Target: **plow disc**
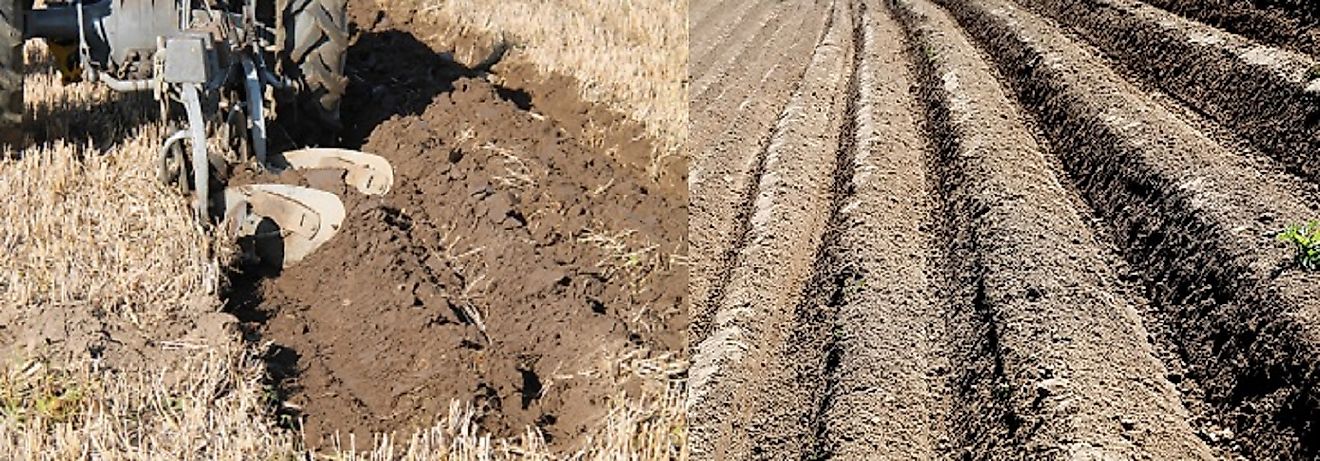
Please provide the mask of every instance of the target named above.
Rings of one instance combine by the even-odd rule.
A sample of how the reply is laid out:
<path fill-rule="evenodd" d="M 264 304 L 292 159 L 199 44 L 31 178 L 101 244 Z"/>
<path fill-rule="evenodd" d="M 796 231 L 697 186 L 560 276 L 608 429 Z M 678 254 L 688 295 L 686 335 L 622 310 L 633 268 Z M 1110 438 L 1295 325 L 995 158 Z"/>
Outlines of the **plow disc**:
<path fill-rule="evenodd" d="M 263 260 L 287 268 L 299 262 L 333 237 L 341 226 L 345 216 L 345 209 L 339 198 L 333 194 L 305 187 L 282 185 L 247 185 L 227 188 L 223 193 L 225 208 L 225 221 L 247 251 L 252 251 Z"/>
<path fill-rule="evenodd" d="M 332 193 L 306 187 L 276 184 L 259 184 L 228 187 L 223 192 L 224 220 L 242 244 L 263 261 L 286 268 L 297 263 L 334 237 L 340 228 L 345 217 L 345 208 L 339 197 Z M 268 169 L 276 172 L 288 170 L 342 170 L 345 183 L 363 194 L 377 196 L 388 193 L 393 184 L 393 169 L 385 159 L 376 155 L 341 149 L 316 148 L 293 151 L 272 156 Z"/>
<path fill-rule="evenodd" d="M 393 170 L 388 161 L 377 155 L 342 149 L 320 148 L 312 148 L 293 151 L 274 155 L 270 161 L 270 167 L 277 172 L 289 169 L 300 170 L 336 169 L 345 171 L 344 179 L 347 184 L 366 195 L 383 195 L 389 192 L 394 182 Z"/>
<path fill-rule="evenodd" d="M 160 119 L 177 128 L 161 147 L 157 168 L 160 180 L 191 196 L 194 213 L 204 226 L 227 225 L 243 242 L 252 242 L 260 260 L 288 268 L 334 237 L 345 217 L 344 205 L 335 194 L 295 185 L 232 185 L 227 182 L 235 164 L 246 163 L 259 171 L 277 174 L 289 170 L 329 170 L 342 173 L 339 179 L 363 195 L 384 195 L 393 187 L 394 175 L 389 162 L 378 156 L 344 149 L 310 148 L 281 153 L 270 151 L 270 126 L 277 109 L 305 133 L 332 134 L 338 127 L 340 103 L 348 81 L 343 68 L 350 35 L 345 0 L 90 0 L 52 3 L 39 8 L 21 0 L 0 1 L 0 62 L 0 130 L 20 119 L 21 93 L 13 62 L 20 62 L 23 40 L 44 39 L 65 56 L 58 69 L 67 81 L 88 80 L 121 92 L 150 92 L 160 104 Z M 217 135 L 231 151 L 217 151 L 207 142 Z M 324 139 L 298 142 L 334 142 Z"/>

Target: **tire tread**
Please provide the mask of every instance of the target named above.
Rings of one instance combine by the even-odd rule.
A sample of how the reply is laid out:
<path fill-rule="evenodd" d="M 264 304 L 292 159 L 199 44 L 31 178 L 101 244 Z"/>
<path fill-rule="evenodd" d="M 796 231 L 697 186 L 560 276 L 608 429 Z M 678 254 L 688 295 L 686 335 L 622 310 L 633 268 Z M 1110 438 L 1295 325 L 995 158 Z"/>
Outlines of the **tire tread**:
<path fill-rule="evenodd" d="M 22 25 L 24 0 L 0 0 L 0 142 L 10 142 L 21 134 L 24 111 L 23 88 L 23 46 Z"/>
<path fill-rule="evenodd" d="M 339 125 L 339 105 L 347 89 L 348 80 L 343 71 L 349 42 L 349 38 L 346 0 L 284 0 L 278 38 L 284 50 L 282 60 L 284 74 L 296 78 L 304 84 L 297 105 L 320 121 L 333 126 Z"/>

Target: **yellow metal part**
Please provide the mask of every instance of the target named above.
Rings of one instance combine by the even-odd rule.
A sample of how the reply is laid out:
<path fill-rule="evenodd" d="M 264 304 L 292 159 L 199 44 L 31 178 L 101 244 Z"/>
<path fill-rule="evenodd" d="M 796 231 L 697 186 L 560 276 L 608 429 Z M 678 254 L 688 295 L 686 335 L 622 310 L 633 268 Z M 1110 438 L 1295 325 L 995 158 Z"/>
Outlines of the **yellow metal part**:
<path fill-rule="evenodd" d="M 65 45 L 54 43 L 49 43 L 49 48 L 52 54 L 55 58 L 55 63 L 61 75 L 62 83 L 69 84 L 82 81 L 82 68 L 79 62 L 78 48 L 76 44 Z"/>

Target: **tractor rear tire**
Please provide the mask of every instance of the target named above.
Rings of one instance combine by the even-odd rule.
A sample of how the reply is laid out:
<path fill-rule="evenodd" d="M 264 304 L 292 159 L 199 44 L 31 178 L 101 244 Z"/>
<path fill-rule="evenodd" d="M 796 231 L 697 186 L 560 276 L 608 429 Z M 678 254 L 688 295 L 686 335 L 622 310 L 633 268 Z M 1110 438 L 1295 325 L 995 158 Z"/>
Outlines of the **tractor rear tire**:
<path fill-rule="evenodd" d="M 23 129 L 22 125 L 24 114 L 23 85 L 24 62 L 23 49 L 23 9 L 28 0 L 0 0 L 0 145 L 15 145 L 21 142 L 23 137 Z"/>
<path fill-rule="evenodd" d="M 347 12 L 347 0 L 281 0 L 277 28 L 277 40 L 281 48 L 279 63 L 281 75 L 295 79 L 302 85 L 296 99 L 300 117 L 338 129 L 342 127 L 340 116 L 340 104 L 347 89 L 348 81 L 344 73 L 350 36 Z"/>

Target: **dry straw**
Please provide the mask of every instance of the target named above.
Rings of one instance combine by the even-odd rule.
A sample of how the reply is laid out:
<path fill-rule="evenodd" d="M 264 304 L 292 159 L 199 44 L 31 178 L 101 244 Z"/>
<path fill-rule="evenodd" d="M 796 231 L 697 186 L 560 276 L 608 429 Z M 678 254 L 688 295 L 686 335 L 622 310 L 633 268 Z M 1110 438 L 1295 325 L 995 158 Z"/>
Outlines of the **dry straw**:
<path fill-rule="evenodd" d="M 27 97 L 39 143 L 23 152 L 0 152 L 0 290 L 0 344 L 19 343 L 37 325 L 69 315 L 93 315 L 105 323 L 131 329 L 162 345 L 189 349 L 167 363 L 145 363 L 109 371 L 87 356 L 70 362 L 65 355 L 8 349 L 0 361 L 0 459 L 29 460 L 117 459 L 135 460 L 356 459 L 456 460 L 527 459 L 655 460 L 684 458 L 685 423 L 681 403 L 683 361 L 663 355 L 640 361 L 635 354 L 603 366 L 597 379 L 642 380 L 642 394 L 612 398 L 612 410 L 591 442 L 576 453 L 551 455 L 535 431 L 513 439 L 494 439 L 476 429 L 473 411 L 459 402 L 433 427 L 401 439 L 380 435 L 362 444 L 350 440 L 325 453 L 307 453 L 298 435 L 279 428 L 271 390 L 262 383 L 263 365 L 253 357 L 262 351 L 234 336 L 218 344 L 196 345 L 157 335 L 161 322 L 201 318 L 219 309 L 220 269 L 230 250 L 195 223 L 184 197 L 157 182 L 153 164 L 166 128 L 153 121 L 151 101 L 126 99 L 89 85 L 61 86 L 51 74 L 45 50 L 33 45 L 28 61 L 41 63 L 27 79 Z M 558 34 L 591 33 L 601 46 L 621 48 L 604 54 L 618 63 L 631 47 L 672 47 L 671 43 L 651 43 L 655 34 L 676 33 L 646 18 L 673 25 L 676 12 L 622 2 L 609 30 L 591 32 L 586 24 L 602 6 L 568 1 L 576 15 L 552 32 Z M 601 98 L 635 102 L 635 115 L 669 120 L 658 132 L 674 136 L 686 111 L 671 104 L 638 102 L 668 100 L 675 89 L 667 84 L 633 85 L 628 92 L 612 93 L 628 86 L 621 79 L 678 79 L 663 69 L 674 64 L 643 61 L 607 73 L 602 66 L 585 67 L 601 74 L 600 85 L 589 90 Z M 487 20 L 504 28 L 517 28 L 530 3 L 455 1 L 455 12 L 487 11 Z M 538 46 L 555 48 L 560 59 L 588 59 L 588 52 L 547 45 L 544 36 L 533 36 Z"/>
<path fill-rule="evenodd" d="M 576 77 L 582 84 L 582 94 L 585 99 L 615 107 L 632 119 L 639 122 L 671 152 L 680 152 L 688 131 L 686 80 L 688 57 L 687 1 L 678 0 L 643 1 L 631 0 L 564 0 L 554 1 L 520 0 L 497 1 L 481 0 L 425 0 L 424 13 L 441 16 L 442 20 L 479 33 L 505 36 L 516 42 L 518 55 L 543 71 Z"/>

